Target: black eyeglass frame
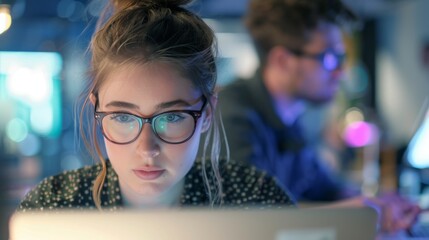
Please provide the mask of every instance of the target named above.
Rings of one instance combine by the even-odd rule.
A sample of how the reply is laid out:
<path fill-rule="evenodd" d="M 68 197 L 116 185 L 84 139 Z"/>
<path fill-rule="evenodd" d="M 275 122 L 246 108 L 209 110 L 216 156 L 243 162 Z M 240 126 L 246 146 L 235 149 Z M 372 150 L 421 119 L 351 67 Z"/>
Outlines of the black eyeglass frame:
<path fill-rule="evenodd" d="M 315 54 L 309 53 L 299 49 L 287 48 L 286 48 L 288 51 L 297 56 L 306 58 L 313 59 L 321 63 L 325 69 L 329 70 L 333 70 L 337 69 L 344 64 L 345 58 L 346 60 L 346 55 L 345 53 L 341 54 L 337 53 L 334 51 L 329 49 L 323 52 Z M 327 69 L 324 63 L 325 56 L 329 53 L 332 54 L 338 61 L 338 63 L 336 67 L 332 69 Z"/>
<path fill-rule="evenodd" d="M 122 111 L 94 111 L 94 117 L 101 129 L 103 136 L 108 140 L 113 143 L 120 145 L 125 145 L 134 142 L 140 135 L 142 131 L 144 123 L 149 123 L 153 132 L 160 140 L 166 143 L 173 144 L 180 144 L 185 142 L 189 140 L 194 135 L 196 128 L 198 119 L 201 117 L 204 110 L 207 104 L 207 99 L 202 95 L 203 100 L 203 104 L 200 110 L 175 110 L 163 112 L 159 113 L 147 118 L 142 117 L 128 112 Z M 156 119 L 158 116 L 169 113 L 186 113 L 192 116 L 194 120 L 194 127 L 192 132 L 189 137 L 179 142 L 174 142 L 168 141 L 160 137 L 156 129 L 152 123 L 154 119 Z M 139 131 L 135 138 L 127 142 L 123 143 L 115 141 L 109 138 L 105 132 L 103 126 L 102 122 L 103 118 L 111 114 L 126 114 L 131 115 L 135 117 L 140 120 Z M 98 98 L 95 106 L 95 110 L 98 106 Z"/>

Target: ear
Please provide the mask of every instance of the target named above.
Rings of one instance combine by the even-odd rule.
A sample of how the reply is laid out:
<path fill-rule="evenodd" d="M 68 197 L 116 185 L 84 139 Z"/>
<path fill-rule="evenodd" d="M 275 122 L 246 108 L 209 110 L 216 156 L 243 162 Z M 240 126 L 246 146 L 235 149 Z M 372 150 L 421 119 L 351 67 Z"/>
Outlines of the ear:
<path fill-rule="evenodd" d="M 215 94 L 208 100 L 211 104 L 212 105 L 208 104 L 207 105 L 204 112 L 205 112 L 204 117 L 202 128 L 202 130 L 200 131 L 204 132 L 208 131 L 212 123 L 212 119 L 216 116 L 214 116 L 217 103 L 218 99 L 217 94 Z"/>
<path fill-rule="evenodd" d="M 96 102 L 96 100 L 97 100 L 95 95 L 92 93 L 90 93 L 89 98 L 89 99 L 93 106 L 95 106 Z"/>

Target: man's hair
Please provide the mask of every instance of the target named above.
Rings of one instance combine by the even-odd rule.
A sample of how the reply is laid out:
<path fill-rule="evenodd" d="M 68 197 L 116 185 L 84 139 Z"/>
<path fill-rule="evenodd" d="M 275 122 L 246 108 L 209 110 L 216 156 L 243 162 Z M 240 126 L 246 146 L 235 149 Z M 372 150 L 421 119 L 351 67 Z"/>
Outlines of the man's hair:
<path fill-rule="evenodd" d="M 317 28 L 319 23 L 325 22 L 342 27 L 349 23 L 356 22 L 357 18 L 352 11 L 339 0 L 251 0 L 249 6 L 245 19 L 245 24 L 255 44 L 258 53 L 262 62 L 265 62 L 268 52 L 274 47 L 280 45 L 295 49 L 300 49 L 309 41 L 309 33 Z"/>

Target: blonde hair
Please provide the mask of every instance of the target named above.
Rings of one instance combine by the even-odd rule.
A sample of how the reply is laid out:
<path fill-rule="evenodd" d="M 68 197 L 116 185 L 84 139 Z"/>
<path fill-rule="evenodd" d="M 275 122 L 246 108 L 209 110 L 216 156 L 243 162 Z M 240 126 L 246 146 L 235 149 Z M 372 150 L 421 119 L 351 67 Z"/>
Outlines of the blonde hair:
<path fill-rule="evenodd" d="M 103 81 L 113 68 L 126 64 L 141 64 L 157 62 L 167 63 L 178 69 L 186 78 L 190 79 L 195 87 L 200 90 L 207 100 L 215 98 L 216 74 L 216 66 L 215 62 L 216 50 L 216 40 L 213 31 L 201 18 L 182 7 L 190 2 L 189 0 L 112 0 L 110 5 L 105 8 L 112 10 L 104 12 L 113 15 L 109 18 L 103 17 L 99 19 L 97 30 L 91 41 L 90 50 L 92 54 L 90 74 L 90 81 L 83 95 L 84 99 L 80 114 L 80 131 L 86 147 L 93 157 L 98 159 L 101 163 L 102 169 L 94 182 L 93 191 L 93 198 L 97 208 L 101 210 L 101 201 L 100 197 L 107 172 L 106 163 L 97 136 L 97 127 L 93 117 L 94 109 L 89 100 L 91 93 L 98 98 L 98 92 Z M 218 167 L 220 148 L 220 135 L 216 117 L 212 114 L 212 123 L 205 140 L 203 154 L 203 165 L 205 167 L 207 148 L 211 147 L 210 156 L 213 174 L 209 176 L 203 167 L 203 177 L 210 201 L 212 205 L 222 202 L 222 189 Z M 91 127 L 92 131 L 87 131 L 84 126 L 85 118 Z M 210 185 L 209 178 L 213 178 L 215 185 L 213 189 Z M 208 101 L 213 113 L 215 113 L 212 103 Z"/>

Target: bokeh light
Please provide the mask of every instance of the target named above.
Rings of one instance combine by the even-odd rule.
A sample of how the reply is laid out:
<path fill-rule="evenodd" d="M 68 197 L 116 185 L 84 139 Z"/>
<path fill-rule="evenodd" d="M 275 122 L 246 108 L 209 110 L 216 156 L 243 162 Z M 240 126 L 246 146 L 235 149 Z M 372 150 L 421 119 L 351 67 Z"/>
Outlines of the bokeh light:
<path fill-rule="evenodd" d="M 348 96 L 352 98 L 357 98 L 362 96 L 369 91 L 369 77 L 367 71 L 364 66 L 360 64 L 357 64 L 350 67 L 346 68 L 345 75 L 344 74 L 345 80 L 340 82 L 348 95 Z"/>
<path fill-rule="evenodd" d="M 12 18 L 10 12 L 9 6 L 5 4 L 0 4 L 0 34 L 1 34 L 9 29 L 12 23 Z"/>
<path fill-rule="evenodd" d="M 0 75 L 4 77 L 1 86 L 1 95 L 5 96 L 8 103 L 15 109 L 11 113 L 6 112 L 1 114 L 9 115 L 8 120 L 12 117 L 18 117 L 25 121 L 29 131 L 33 132 L 40 135 L 53 137 L 59 135 L 61 127 L 61 84 L 60 77 L 62 66 L 62 59 L 60 53 L 50 52 L 22 52 L 0 51 Z"/>
<path fill-rule="evenodd" d="M 30 120 L 32 129 L 36 132 L 42 135 L 48 135 L 51 130 L 53 127 L 54 122 L 53 115 L 53 110 L 51 106 L 47 104 L 44 105 L 35 107 L 34 106 L 31 112 Z"/>
<path fill-rule="evenodd" d="M 77 156 L 73 154 L 71 154 L 64 156 L 61 160 L 61 169 L 64 170 L 72 170 L 77 169 L 83 166 L 82 162 L 81 161 Z"/>
<path fill-rule="evenodd" d="M 351 147 L 363 147 L 374 143 L 378 138 L 378 130 L 376 126 L 370 123 L 363 121 L 358 121 L 350 124 L 346 127 L 343 133 L 343 138 L 347 145 Z"/>
<path fill-rule="evenodd" d="M 41 149 L 41 143 L 39 138 L 33 134 L 29 133 L 27 136 L 24 140 L 20 142 L 18 146 L 21 154 L 24 156 L 33 156 L 39 153 Z"/>
<path fill-rule="evenodd" d="M 353 107 L 349 109 L 348 109 L 345 115 L 345 124 L 346 126 L 354 122 L 364 121 L 364 116 L 362 112 L 359 108 Z"/>
<path fill-rule="evenodd" d="M 24 140 L 27 137 L 28 133 L 28 128 L 26 124 L 23 120 L 18 118 L 14 118 L 7 123 L 6 130 L 6 134 L 9 139 L 15 142 L 20 142 Z"/>
<path fill-rule="evenodd" d="M 7 78 L 7 87 L 11 95 L 25 100 L 29 102 L 34 103 L 42 102 L 46 101 L 51 97 L 53 88 L 52 83 L 51 77 L 46 75 L 46 73 L 41 69 L 32 69 L 20 66 L 15 66 L 13 70 L 9 72 L 9 76 Z"/>

